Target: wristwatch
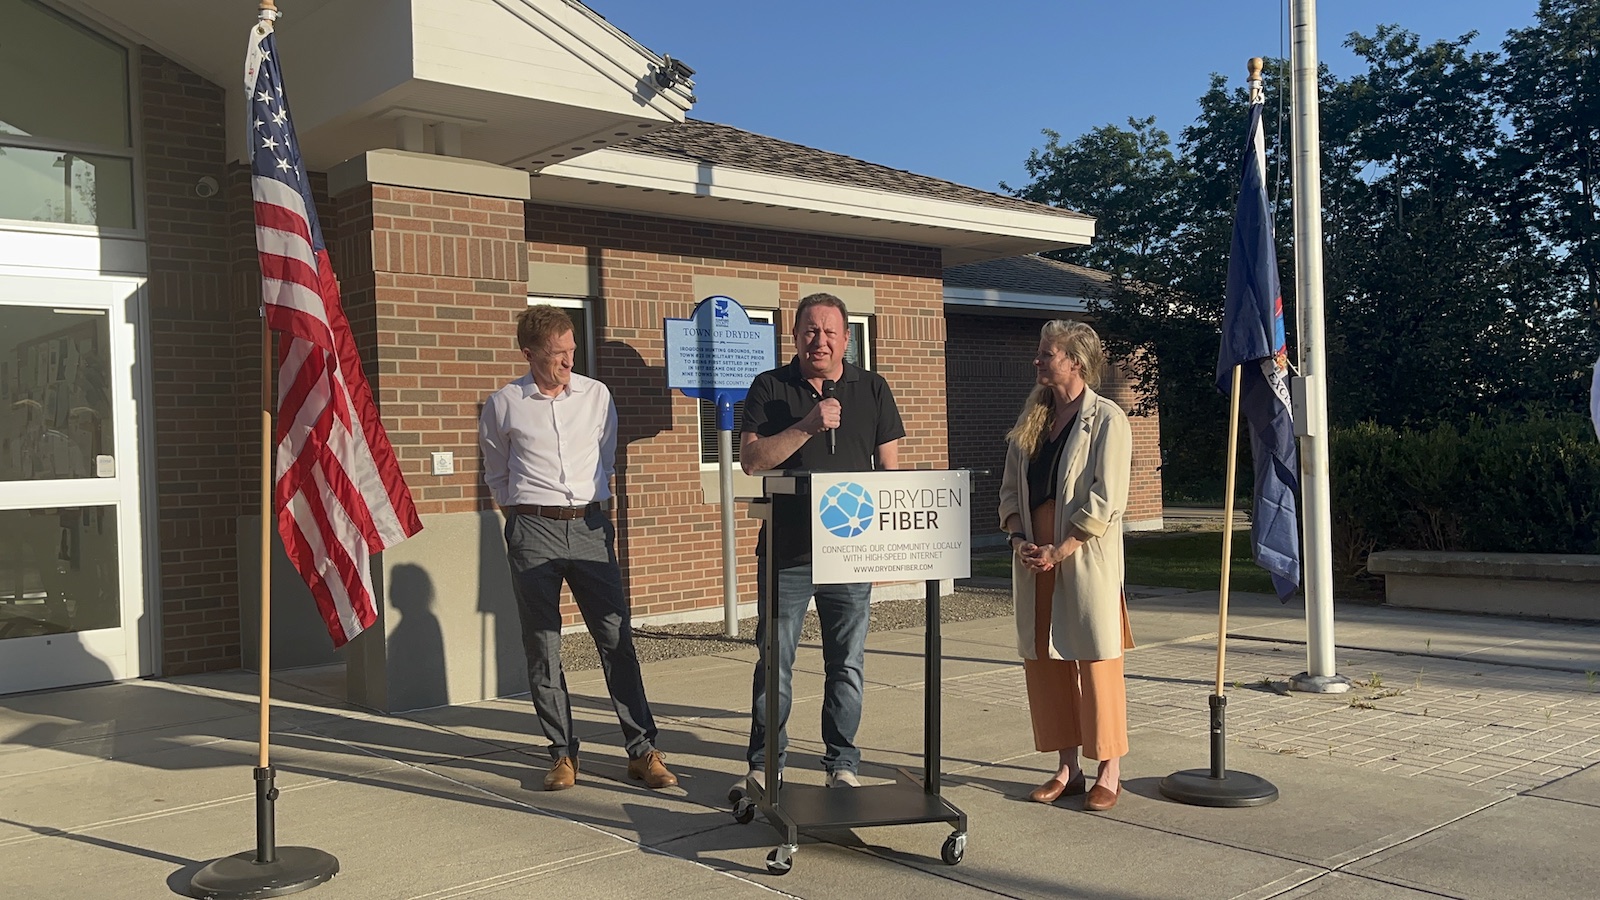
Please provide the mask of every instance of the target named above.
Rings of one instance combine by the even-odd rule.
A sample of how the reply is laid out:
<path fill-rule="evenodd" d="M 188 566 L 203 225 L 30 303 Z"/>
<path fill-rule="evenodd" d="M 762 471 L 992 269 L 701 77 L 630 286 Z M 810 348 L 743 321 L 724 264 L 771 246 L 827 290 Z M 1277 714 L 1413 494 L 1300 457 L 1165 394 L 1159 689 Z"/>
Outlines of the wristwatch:
<path fill-rule="evenodd" d="M 1026 543 L 1028 539 L 1027 535 L 1021 532 L 1010 532 L 1008 538 L 1008 544 L 1011 540 L 1020 539 Z"/>

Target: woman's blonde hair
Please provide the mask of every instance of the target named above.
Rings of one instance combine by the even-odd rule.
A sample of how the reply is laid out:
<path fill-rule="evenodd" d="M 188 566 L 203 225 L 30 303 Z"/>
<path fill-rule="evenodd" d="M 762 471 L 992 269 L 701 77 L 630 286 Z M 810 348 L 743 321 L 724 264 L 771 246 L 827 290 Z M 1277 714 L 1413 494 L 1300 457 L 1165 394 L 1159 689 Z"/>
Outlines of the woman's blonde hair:
<path fill-rule="evenodd" d="M 1085 381 L 1091 388 L 1098 386 L 1105 366 L 1105 357 L 1100 338 L 1090 326 L 1082 322 L 1066 320 L 1051 320 L 1041 328 L 1041 340 L 1080 366 Z M 1006 439 L 1022 448 L 1030 458 L 1037 452 L 1047 431 L 1053 425 L 1054 401 L 1051 388 L 1037 384 L 1029 395 L 1015 425 L 1006 435 Z"/>

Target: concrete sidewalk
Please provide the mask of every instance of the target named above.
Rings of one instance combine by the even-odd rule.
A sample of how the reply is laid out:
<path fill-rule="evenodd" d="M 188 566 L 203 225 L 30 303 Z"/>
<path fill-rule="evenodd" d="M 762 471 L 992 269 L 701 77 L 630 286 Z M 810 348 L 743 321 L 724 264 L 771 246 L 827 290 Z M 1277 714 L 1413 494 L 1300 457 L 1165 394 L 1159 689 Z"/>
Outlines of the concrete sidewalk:
<path fill-rule="evenodd" d="M 904 826 L 828 834 L 804 843 L 788 876 L 767 875 L 763 860 L 777 838 L 762 820 L 740 827 L 727 812 L 726 789 L 742 771 L 752 650 L 648 664 L 646 681 L 681 788 L 657 794 L 630 784 L 599 671 L 569 677 L 585 747 L 579 788 L 555 794 L 539 790 L 547 759 L 526 697 L 389 718 L 344 705 L 340 670 L 291 671 L 276 681 L 274 764 L 279 768 L 278 842 L 322 848 L 340 858 L 342 874 L 303 896 L 322 898 L 550 897 L 869 897 L 1306 898 L 1320 899 L 1590 897 L 1600 892 L 1600 863 L 1590 849 L 1600 818 L 1600 627 L 1344 605 L 1337 611 L 1338 669 L 1361 684 L 1341 696 L 1289 695 L 1283 683 L 1304 666 L 1302 611 L 1265 597 L 1234 596 L 1228 656 L 1230 767 L 1272 779 L 1283 799 L 1265 808 L 1211 811 L 1162 800 L 1156 783 L 1170 771 L 1207 766 L 1206 697 L 1215 677 L 1215 594 L 1149 590 L 1129 600 L 1138 648 L 1127 659 L 1132 744 L 1120 804 L 1105 815 L 1020 800 L 1053 763 L 1033 750 L 1012 622 L 996 618 L 944 627 L 944 794 L 971 819 L 965 862 L 951 868 L 938 860 L 946 826 Z M 7 897 L 172 897 L 207 860 L 253 848 L 254 676 L 230 673 L 0 698 L 0 895 Z M 863 780 L 889 780 L 894 766 L 920 766 L 922 673 L 920 629 L 875 633 L 869 642 Z M 803 647 L 796 677 L 790 781 L 819 784 L 820 652 Z"/>

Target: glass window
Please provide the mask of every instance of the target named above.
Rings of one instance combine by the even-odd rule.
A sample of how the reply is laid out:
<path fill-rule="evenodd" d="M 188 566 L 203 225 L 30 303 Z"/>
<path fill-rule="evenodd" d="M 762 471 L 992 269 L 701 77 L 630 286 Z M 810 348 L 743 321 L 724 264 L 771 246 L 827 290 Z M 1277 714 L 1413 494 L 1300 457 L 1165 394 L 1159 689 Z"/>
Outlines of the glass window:
<path fill-rule="evenodd" d="M 862 369 L 871 370 L 871 344 L 869 336 L 869 316 L 852 316 L 848 317 L 847 328 L 849 336 L 845 357 L 846 361 Z"/>
<path fill-rule="evenodd" d="M 6 23 L 0 49 L 0 218 L 125 229 L 135 227 L 128 50 L 32 0 L 0 0 L 0 22 Z"/>
<path fill-rule="evenodd" d="M 103 311 L 0 305 L 0 482 L 96 477 L 98 458 L 115 456 L 110 398 L 109 316 Z"/>
<path fill-rule="evenodd" d="M 127 50 L 32 0 L 0 0 L 0 21 L 5 23 L 5 40 L 0 55 L 0 133 L 120 148 L 131 147 Z"/>
<path fill-rule="evenodd" d="M 130 229 L 134 226 L 132 171 L 132 159 L 0 146 L 0 218 Z"/>
<path fill-rule="evenodd" d="M 0 510 L 0 640 L 112 628 L 120 626 L 119 573 L 116 508 L 112 506 Z"/>
<path fill-rule="evenodd" d="M 703 465 L 716 466 L 719 460 L 718 437 L 715 402 L 707 400 L 697 402 L 700 451 L 700 461 Z M 741 444 L 739 429 L 745 404 L 741 401 L 734 404 L 734 430 L 732 444 L 732 462 L 735 466 L 740 462 Z M 749 320 L 770 323 L 774 321 L 775 312 L 770 310 L 747 309 Z M 777 346 L 775 355 L 780 365 L 787 362 L 784 351 L 786 336 L 775 331 Z M 850 359 L 848 348 L 845 358 Z"/>

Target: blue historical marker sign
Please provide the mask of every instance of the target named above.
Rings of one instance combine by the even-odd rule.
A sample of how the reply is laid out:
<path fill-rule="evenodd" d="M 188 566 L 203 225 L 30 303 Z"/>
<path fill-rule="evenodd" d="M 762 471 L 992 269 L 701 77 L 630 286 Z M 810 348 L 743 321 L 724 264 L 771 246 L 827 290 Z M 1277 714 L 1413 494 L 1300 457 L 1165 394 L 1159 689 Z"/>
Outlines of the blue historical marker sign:
<path fill-rule="evenodd" d="M 715 401 L 718 409 L 718 430 L 733 431 L 732 408 L 734 403 L 743 400 L 755 376 L 776 366 L 776 325 L 752 321 L 737 300 L 724 296 L 712 296 L 699 301 L 689 319 L 664 319 L 665 359 L 669 389 L 676 389 L 693 398 Z"/>

